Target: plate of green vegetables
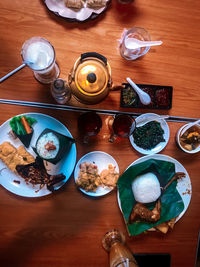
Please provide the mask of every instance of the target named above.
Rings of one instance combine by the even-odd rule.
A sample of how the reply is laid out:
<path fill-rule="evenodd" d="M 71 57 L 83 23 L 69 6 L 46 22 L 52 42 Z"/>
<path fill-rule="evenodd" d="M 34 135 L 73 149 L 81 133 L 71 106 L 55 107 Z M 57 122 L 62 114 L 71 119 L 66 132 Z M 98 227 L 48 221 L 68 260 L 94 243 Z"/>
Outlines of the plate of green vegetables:
<path fill-rule="evenodd" d="M 170 134 L 169 129 L 167 122 L 158 115 L 153 113 L 146 113 L 136 118 L 135 123 L 136 121 L 136 127 L 133 133 L 129 138 L 129 139 L 131 143 L 134 148 L 135 149 L 142 154 L 147 155 L 158 153 L 162 150 L 164 149 L 167 144 L 168 143 Z M 148 118 L 152 118 L 152 114 L 154 119 L 149 120 Z"/>

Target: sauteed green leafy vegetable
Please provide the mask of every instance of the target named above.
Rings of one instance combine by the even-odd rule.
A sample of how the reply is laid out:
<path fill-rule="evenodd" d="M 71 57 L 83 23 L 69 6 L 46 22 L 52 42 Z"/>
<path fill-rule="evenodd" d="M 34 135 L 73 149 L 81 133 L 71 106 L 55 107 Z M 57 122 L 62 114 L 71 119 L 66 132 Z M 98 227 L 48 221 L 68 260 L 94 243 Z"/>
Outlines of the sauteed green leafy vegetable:
<path fill-rule="evenodd" d="M 134 143 L 138 146 L 144 149 L 148 150 L 153 148 L 158 144 L 161 142 L 165 142 L 165 140 L 163 136 L 164 132 L 159 122 L 155 121 L 151 121 L 140 127 L 136 127 L 133 133 Z"/>

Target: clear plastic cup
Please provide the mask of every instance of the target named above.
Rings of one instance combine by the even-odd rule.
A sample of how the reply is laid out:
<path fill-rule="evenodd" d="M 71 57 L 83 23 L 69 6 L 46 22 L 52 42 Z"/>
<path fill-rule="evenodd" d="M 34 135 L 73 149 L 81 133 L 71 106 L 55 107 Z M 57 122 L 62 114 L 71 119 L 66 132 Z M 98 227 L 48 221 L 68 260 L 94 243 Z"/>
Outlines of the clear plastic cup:
<path fill-rule="evenodd" d="M 29 68 L 33 70 L 35 78 L 40 82 L 46 84 L 50 83 L 58 77 L 60 72 L 59 68 L 55 61 L 55 50 L 54 48 L 49 41 L 43 38 L 39 37 L 32 37 L 23 44 L 21 52 L 21 55 L 24 63 L 26 63 Z"/>
<path fill-rule="evenodd" d="M 125 46 L 125 42 L 127 39 L 128 38 L 135 38 L 142 41 L 151 41 L 151 39 L 150 35 L 144 28 L 138 27 L 134 27 L 132 28 L 124 31 L 121 39 L 119 48 L 121 56 L 127 60 L 134 60 L 144 55 L 149 51 L 150 47 L 143 47 L 136 49 L 130 49 Z"/>

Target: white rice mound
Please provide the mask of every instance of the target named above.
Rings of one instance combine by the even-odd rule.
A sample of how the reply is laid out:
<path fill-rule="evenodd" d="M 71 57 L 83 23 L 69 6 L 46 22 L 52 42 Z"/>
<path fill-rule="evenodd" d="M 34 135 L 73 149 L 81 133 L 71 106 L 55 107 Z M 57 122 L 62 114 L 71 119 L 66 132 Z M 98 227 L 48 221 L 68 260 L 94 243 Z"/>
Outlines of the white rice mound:
<path fill-rule="evenodd" d="M 51 159 L 55 158 L 59 150 L 59 141 L 57 137 L 54 133 L 50 132 L 48 132 L 40 137 L 37 143 L 37 148 L 36 148 L 39 155 L 43 158 L 47 159 Z M 49 151 L 45 149 L 45 145 L 49 142 L 53 142 L 53 143 L 56 147 L 56 149 L 55 150 L 51 150 Z"/>
<path fill-rule="evenodd" d="M 159 198 L 161 194 L 161 190 L 159 181 L 156 175 L 152 173 L 149 172 L 149 173 L 144 174 L 136 177 L 132 184 L 132 190 L 136 201 L 142 203 L 150 203 L 155 201 Z"/>

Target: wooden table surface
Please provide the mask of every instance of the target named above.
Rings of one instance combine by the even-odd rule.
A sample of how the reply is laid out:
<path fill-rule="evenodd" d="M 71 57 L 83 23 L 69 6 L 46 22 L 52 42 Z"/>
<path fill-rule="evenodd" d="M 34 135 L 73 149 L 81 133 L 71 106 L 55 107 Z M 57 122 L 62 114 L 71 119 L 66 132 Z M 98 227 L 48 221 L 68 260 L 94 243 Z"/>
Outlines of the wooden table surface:
<path fill-rule="evenodd" d="M 166 0 L 156 1 L 136 0 L 130 5 L 121 5 L 114 0 L 105 13 L 94 20 L 81 23 L 71 23 L 55 15 L 48 10 L 42 1 L 31 1 L 8 0 L 0 2 L 0 30 L 1 34 L 0 57 L 0 73 L 1 77 L 22 63 L 20 53 L 23 42 L 33 36 L 40 36 L 49 40 L 55 46 L 57 61 L 61 71 L 61 77 L 67 79 L 68 74 L 76 59 L 84 52 L 95 51 L 107 57 L 112 69 L 112 79 L 114 84 L 118 85 L 124 82 L 126 77 L 131 77 L 136 83 L 166 85 L 173 85 L 173 98 L 172 109 L 167 111 L 156 110 L 157 113 L 184 117 L 199 118 L 200 112 L 199 80 L 200 66 L 200 2 L 196 0 L 192 1 Z M 192 199 L 187 211 L 181 220 L 177 222 L 173 230 L 164 235 L 159 233 L 149 233 L 130 238 L 127 233 L 123 218 L 117 203 L 116 190 L 103 197 L 93 199 L 82 194 L 75 186 L 73 175 L 63 187 L 58 192 L 42 198 L 30 199 L 17 196 L 0 187 L 0 266 L 80 266 L 90 267 L 101 266 L 108 266 L 108 256 L 101 246 L 102 237 L 110 228 L 116 228 L 125 233 L 127 244 L 134 253 L 171 253 L 172 267 L 192 267 L 195 262 L 200 219 L 199 207 L 200 203 L 199 153 L 191 156 L 183 152 L 176 146 L 175 139 L 176 132 L 184 123 L 169 122 L 170 138 L 168 145 L 161 153 L 177 159 L 187 170 L 190 176 L 192 184 Z M 37 112 L 50 115 L 61 121 L 77 140 L 77 160 L 86 153 L 97 150 L 105 151 L 113 156 L 119 165 L 121 175 L 127 166 L 142 155 L 136 152 L 131 146 L 128 139 L 117 140 L 114 144 L 108 142 L 109 132 L 105 122 L 107 116 L 102 114 L 103 126 L 98 136 L 90 141 L 89 145 L 82 144 L 77 128 L 77 118 L 79 113 L 75 112 L 47 109 L 26 107 L 1 104 L 0 124 L 13 116 L 26 112 Z M 0 98 L 49 103 L 56 103 L 50 93 L 49 86 L 41 84 L 35 80 L 31 70 L 26 67 L 0 84 Z M 148 30 L 153 40 L 163 40 L 163 46 L 151 48 L 147 54 L 138 60 L 134 61 L 126 61 L 119 55 L 117 42 L 124 28 L 130 28 L 134 26 L 140 26 Z M 144 113 L 148 110 L 135 109 L 129 110 L 120 108 L 119 104 L 120 96 L 119 90 L 110 93 L 104 101 L 88 108 L 100 108 Z M 73 106 L 88 107 L 72 99 L 69 104 Z"/>

